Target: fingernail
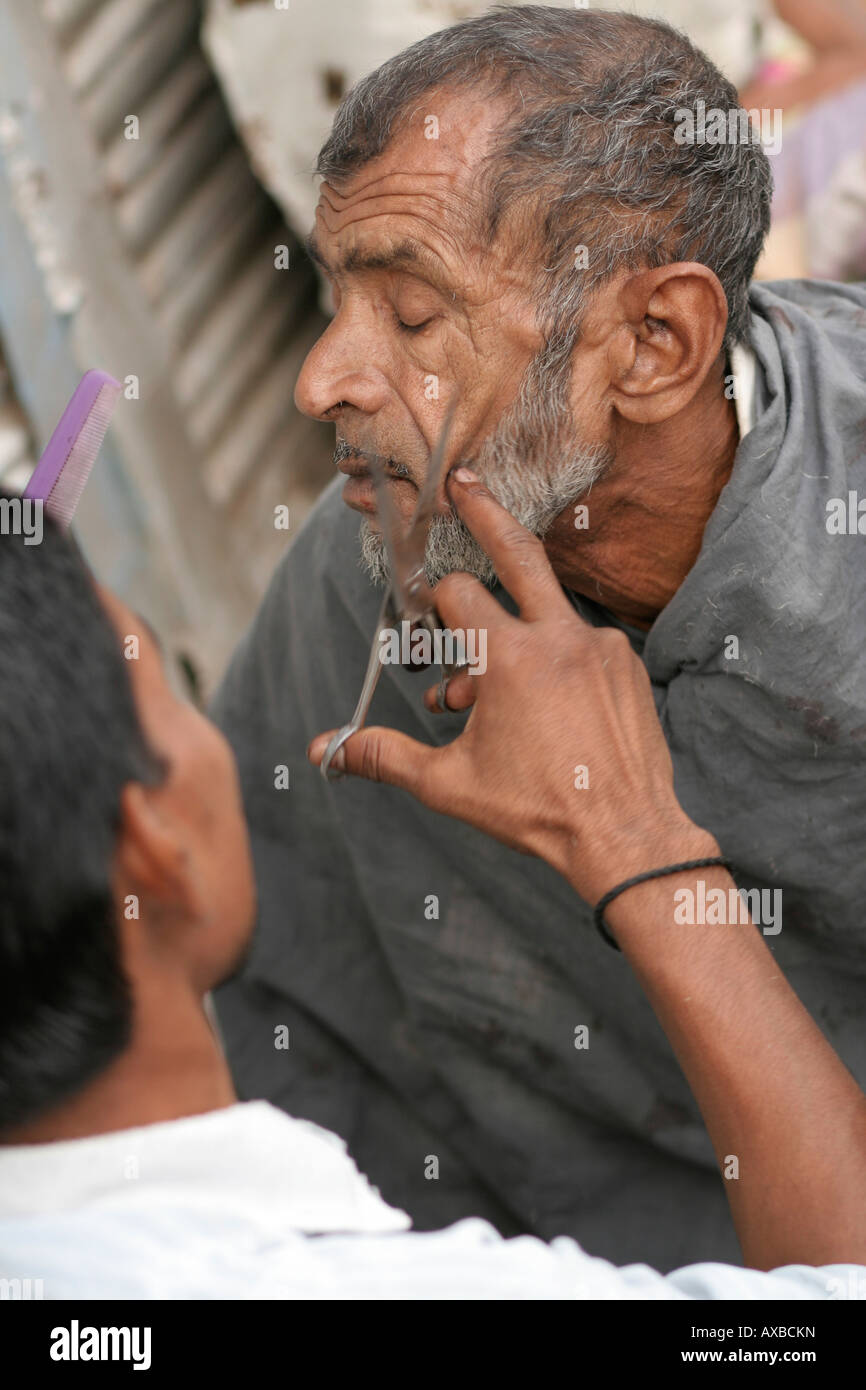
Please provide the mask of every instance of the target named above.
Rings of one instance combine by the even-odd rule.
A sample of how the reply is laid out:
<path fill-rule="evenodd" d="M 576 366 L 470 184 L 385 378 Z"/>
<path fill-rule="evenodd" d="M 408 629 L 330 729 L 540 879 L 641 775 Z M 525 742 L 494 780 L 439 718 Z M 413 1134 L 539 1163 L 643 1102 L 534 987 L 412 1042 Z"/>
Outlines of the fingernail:
<path fill-rule="evenodd" d="M 477 475 L 464 466 L 460 466 L 453 471 L 452 476 L 459 482 L 468 484 L 473 483 L 478 481 Z"/>

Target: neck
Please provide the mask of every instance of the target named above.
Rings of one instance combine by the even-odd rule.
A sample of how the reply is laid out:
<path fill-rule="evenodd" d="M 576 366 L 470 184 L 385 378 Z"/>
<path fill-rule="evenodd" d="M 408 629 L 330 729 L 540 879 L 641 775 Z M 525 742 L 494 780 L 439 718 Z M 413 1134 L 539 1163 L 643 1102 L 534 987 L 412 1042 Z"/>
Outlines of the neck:
<path fill-rule="evenodd" d="M 724 399 L 723 382 L 724 365 L 720 362 L 691 406 L 671 421 L 648 427 L 622 429 L 615 441 L 616 462 L 582 500 L 588 511 L 586 529 L 576 529 L 573 507 L 560 515 L 545 538 L 545 548 L 562 585 L 603 605 L 619 619 L 637 627 L 649 628 L 680 586 L 698 556 L 706 524 L 731 473 L 739 437 L 734 402 Z M 704 441 L 697 453 L 694 440 Z"/>
<path fill-rule="evenodd" d="M 3 1136 L 3 1143 L 39 1143 L 91 1136 L 200 1114 L 234 1104 L 236 1097 L 226 1062 L 205 1014 L 202 999 L 188 980 L 174 974 L 154 973 L 143 981 L 134 975 L 133 1036 L 125 1051 L 104 1072 L 67 1102 Z"/>

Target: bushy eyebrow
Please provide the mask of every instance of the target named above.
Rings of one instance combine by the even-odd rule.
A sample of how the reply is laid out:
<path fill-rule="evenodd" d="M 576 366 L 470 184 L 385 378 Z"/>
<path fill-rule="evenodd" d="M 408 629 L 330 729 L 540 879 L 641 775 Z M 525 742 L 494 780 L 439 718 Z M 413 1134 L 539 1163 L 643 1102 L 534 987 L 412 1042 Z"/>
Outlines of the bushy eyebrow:
<path fill-rule="evenodd" d="M 329 264 L 318 245 L 313 231 L 306 239 L 304 245 L 309 256 L 327 274 L 333 278 L 366 271 L 387 270 L 406 270 L 421 274 L 438 290 L 449 299 L 456 302 L 460 298 L 444 273 L 441 262 L 422 244 L 411 238 L 405 238 L 390 249 L 378 251 L 364 251 L 354 248 L 336 265 Z"/>

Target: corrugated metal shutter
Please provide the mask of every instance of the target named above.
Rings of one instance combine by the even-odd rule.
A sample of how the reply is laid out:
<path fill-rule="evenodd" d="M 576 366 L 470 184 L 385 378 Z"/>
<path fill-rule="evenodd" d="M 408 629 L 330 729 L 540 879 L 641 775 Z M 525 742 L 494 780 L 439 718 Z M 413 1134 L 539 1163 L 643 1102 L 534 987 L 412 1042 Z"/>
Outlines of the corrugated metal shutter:
<path fill-rule="evenodd" d="M 299 415 L 291 402 L 294 382 L 306 352 L 322 328 L 315 275 L 274 204 L 256 182 L 199 43 L 201 8 L 197 0 L 43 0 L 39 14 L 96 157 L 96 167 L 123 247 L 152 320 L 148 334 L 162 355 L 186 439 L 184 466 L 196 468 L 211 512 L 210 533 L 218 542 L 222 530 L 230 578 L 234 565 L 243 599 L 227 618 L 232 629 L 206 664 L 216 667 L 263 587 L 287 537 L 273 530 L 273 506 L 289 500 L 294 526 L 330 474 L 328 432 Z M 92 294 L 112 297 L 112 278 L 125 268 L 105 265 L 105 285 L 88 284 Z M 290 270 L 275 269 L 275 247 L 289 247 Z M 193 607 L 207 606 L 209 595 L 201 593 Z M 33 32 L 35 17 L 16 22 Z"/>

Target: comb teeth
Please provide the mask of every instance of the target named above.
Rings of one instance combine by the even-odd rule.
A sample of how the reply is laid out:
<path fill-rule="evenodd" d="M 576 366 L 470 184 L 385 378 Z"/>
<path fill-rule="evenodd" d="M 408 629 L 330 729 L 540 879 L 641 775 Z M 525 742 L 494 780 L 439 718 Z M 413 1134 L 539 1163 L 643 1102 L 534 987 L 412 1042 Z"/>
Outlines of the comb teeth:
<path fill-rule="evenodd" d="M 105 436 L 120 390 L 119 386 L 105 384 L 101 388 L 72 445 L 56 480 L 44 500 L 46 511 L 65 531 L 71 522 Z"/>
<path fill-rule="evenodd" d="M 49 516 L 65 530 L 70 524 L 105 435 L 116 402 L 121 390 L 120 384 L 103 371 L 91 370 L 84 375 L 65 410 L 24 492 L 24 498 L 42 501 Z"/>

